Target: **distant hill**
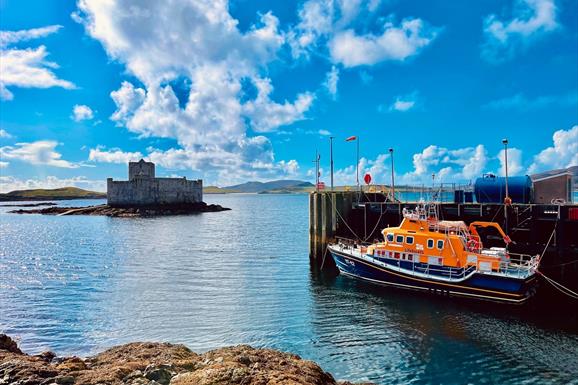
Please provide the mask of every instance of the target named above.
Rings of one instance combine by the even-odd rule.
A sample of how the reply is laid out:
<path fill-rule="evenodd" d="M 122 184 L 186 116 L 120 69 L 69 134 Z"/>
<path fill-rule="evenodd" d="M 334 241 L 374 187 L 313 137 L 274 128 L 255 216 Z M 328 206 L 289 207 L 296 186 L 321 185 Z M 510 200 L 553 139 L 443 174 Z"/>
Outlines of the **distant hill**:
<path fill-rule="evenodd" d="M 51 200 L 82 199 L 93 199 L 106 198 L 106 193 L 90 191 L 74 187 L 63 187 L 65 188 L 49 189 L 14 190 L 8 193 L 0 194 L 0 201 L 28 201 Z"/>
<path fill-rule="evenodd" d="M 221 188 L 217 186 L 204 186 L 203 189 L 203 193 L 206 194 L 220 194 L 233 193 L 240 192 L 235 190 L 226 188 Z"/>
<path fill-rule="evenodd" d="M 297 180 L 274 180 L 276 181 L 262 182 L 252 181 L 237 185 L 229 186 L 225 187 L 225 189 L 243 193 L 259 193 L 274 192 L 280 190 L 286 190 L 287 192 L 291 192 L 291 190 L 301 190 L 314 187 L 314 185 L 309 182 Z"/>

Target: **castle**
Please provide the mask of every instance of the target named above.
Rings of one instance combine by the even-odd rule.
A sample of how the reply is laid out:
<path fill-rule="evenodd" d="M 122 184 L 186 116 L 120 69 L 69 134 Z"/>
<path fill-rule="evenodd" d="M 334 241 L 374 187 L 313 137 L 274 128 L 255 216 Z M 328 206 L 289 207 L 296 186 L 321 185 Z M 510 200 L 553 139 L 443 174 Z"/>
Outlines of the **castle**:
<path fill-rule="evenodd" d="M 113 178 L 107 178 L 107 204 L 114 207 L 131 206 L 164 205 L 172 205 L 198 203 L 202 201 L 202 180 L 187 180 L 186 177 L 180 178 L 159 178 L 155 177 L 155 164 L 151 162 L 147 162 L 142 159 L 137 162 L 129 162 L 129 181 L 113 181 Z"/>

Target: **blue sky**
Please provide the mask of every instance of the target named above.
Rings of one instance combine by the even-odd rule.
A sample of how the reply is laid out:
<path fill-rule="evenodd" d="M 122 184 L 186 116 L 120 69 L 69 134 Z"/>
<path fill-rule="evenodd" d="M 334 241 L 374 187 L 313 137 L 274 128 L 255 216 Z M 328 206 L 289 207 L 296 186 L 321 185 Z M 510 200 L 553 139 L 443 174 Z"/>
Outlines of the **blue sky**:
<path fill-rule="evenodd" d="M 162 1 L 121 0 L 117 1 L 0 0 L 0 190 L 70 185 L 103 190 L 105 177 L 126 178 L 126 161 L 143 157 L 156 161 L 158 175 L 183 175 L 221 186 L 245 181 L 284 178 L 314 179 L 312 161 L 317 148 L 321 153 L 322 179 L 328 181 L 329 135 L 334 135 L 336 183 L 355 183 L 355 144 L 343 140 L 354 134 L 360 138 L 362 173 L 371 172 L 376 183 L 388 183 L 390 174 L 388 148 L 395 148 L 396 177 L 403 183 L 427 183 L 435 172 L 439 182 L 469 181 L 485 172 L 502 173 L 501 138 L 510 140 L 509 169 L 516 175 L 578 164 L 578 0 L 403 1 L 399 0 L 215 1 L 176 0 Z"/>

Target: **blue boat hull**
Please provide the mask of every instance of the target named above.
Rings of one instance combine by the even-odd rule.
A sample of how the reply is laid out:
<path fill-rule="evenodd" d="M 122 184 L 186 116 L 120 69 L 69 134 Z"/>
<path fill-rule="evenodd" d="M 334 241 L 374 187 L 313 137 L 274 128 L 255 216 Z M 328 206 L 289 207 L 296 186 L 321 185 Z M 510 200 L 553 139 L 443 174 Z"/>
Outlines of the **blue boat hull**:
<path fill-rule="evenodd" d="M 332 256 L 341 274 L 347 275 L 377 283 L 409 289 L 425 291 L 448 296 L 460 296 L 493 301 L 520 304 L 528 300 L 535 293 L 536 275 L 523 279 L 485 274 L 476 272 L 468 278 L 459 282 L 441 282 L 434 279 L 427 279 L 375 264 L 348 254 L 331 250 Z"/>

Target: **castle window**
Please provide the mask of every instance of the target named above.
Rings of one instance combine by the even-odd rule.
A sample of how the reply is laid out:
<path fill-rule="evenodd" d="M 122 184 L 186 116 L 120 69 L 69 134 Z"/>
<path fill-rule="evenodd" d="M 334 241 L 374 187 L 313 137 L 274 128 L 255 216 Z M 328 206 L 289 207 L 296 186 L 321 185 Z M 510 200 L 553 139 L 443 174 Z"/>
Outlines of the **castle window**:
<path fill-rule="evenodd" d="M 412 244 L 414 243 L 414 237 L 412 236 L 407 236 L 406 239 L 406 243 L 411 245 Z"/>
<path fill-rule="evenodd" d="M 434 240 L 432 239 L 428 239 L 427 241 L 427 245 L 428 249 L 433 249 L 434 247 Z"/>

